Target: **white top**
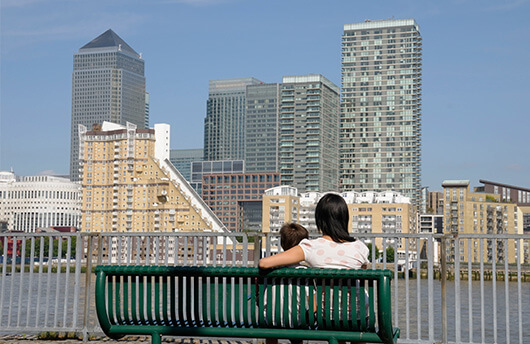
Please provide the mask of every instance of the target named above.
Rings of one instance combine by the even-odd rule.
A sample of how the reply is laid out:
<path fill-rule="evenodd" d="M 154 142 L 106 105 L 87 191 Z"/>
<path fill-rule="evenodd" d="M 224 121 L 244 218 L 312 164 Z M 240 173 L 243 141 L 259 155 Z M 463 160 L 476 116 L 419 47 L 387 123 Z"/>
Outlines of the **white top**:
<path fill-rule="evenodd" d="M 364 265 L 369 263 L 368 259 L 369 249 L 362 241 L 358 240 L 351 242 L 338 243 L 322 238 L 312 240 L 304 239 L 299 244 L 303 251 L 305 256 L 305 261 L 310 267 L 323 268 L 348 269 L 359 269 Z"/>

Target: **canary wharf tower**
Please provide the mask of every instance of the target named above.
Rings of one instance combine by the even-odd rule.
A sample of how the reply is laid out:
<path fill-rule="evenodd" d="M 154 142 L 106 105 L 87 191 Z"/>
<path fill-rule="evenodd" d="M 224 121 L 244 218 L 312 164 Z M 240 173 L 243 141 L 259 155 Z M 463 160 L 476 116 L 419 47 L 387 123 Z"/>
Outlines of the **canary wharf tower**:
<path fill-rule="evenodd" d="M 74 65 L 72 79 L 72 103 L 71 136 L 70 177 L 72 181 L 79 181 L 79 137 L 78 128 L 80 124 L 90 128 L 95 124 L 101 124 L 104 120 L 125 125 L 128 122 L 136 124 L 139 128 L 144 128 L 147 114 L 146 107 L 146 92 L 144 70 L 144 61 L 139 54 L 114 32 L 110 29 L 82 47 L 74 56 Z"/>
<path fill-rule="evenodd" d="M 412 18 L 403 20 L 378 20 L 344 25 L 344 33 L 342 39 L 342 87 L 340 141 L 340 183 L 342 191 L 378 191 L 393 190 L 412 198 L 417 203 L 420 198 L 421 182 L 421 86 L 422 64 L 422 41 L 417 23 Z"/>

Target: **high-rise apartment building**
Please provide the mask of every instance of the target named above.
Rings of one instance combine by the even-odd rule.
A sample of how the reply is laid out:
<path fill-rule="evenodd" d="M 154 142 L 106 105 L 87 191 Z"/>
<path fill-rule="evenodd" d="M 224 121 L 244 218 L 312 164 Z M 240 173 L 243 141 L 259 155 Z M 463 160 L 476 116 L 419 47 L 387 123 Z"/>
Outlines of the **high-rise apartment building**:
<path fill-rule="evenodd" d="M 305 75 L 301 76 L 284 76 L 280 92 L 279 142 L 280 170 L 282 184 L 293 186 L 301 192 L 316 191 L 338 191 L 339 143 L 339 127 L 340 105 L 339 88 L 327 79 L 321 75 Z"/>
<path fill-rule="evenodd" d="M 280 84 L 276 83 L 266 84 L 251 85 L 247 86 L 246 96 L 245 135 L 245 156 L 244 158 L 247 172 L 279 172 L 279 166 L 278 142 L 279 136 L 278 126 L 279 122 L 279 101 Z"/>
<path fill-rule="evenodd" d="M 246 87 L 249 85 L 259 84 L 261 82 L 253 77 L 244 78 L 215 80 L 209 80 L 209 97 L 207 101 L 207 112 L 204 124 L 204 160 L 211 161 L 244 159 L 245 151 L 245 120 L 246 98 Z"/>
<path fill-rule="evenodd" d="M 80 125 L 80 150 L 83 154 L 82 165 L 82 219 L 81 230 L 87 232 L 129 232 L 218 231 L 226 230 L 221 222 L 173 165 L 169 162 L 169 124 L 155 124 L 154 129 L 137 128 L 133 123 L 127 123 L 127 127 L 105 121 L 101 127 L 95 127 L 90 130 Z"/>
<path fill-rule="evenodd" d="M 109 29 L 105 32 L 81 48 L 74 55 L 74 62 L 72 80 L 72 107 L 71 130 L 70 177 L 74 181 L 80 180 L 79 165 L 80 154 L 79 149 L 79 124 L 90 128 L 95 123 L 106 121 L 125 125 L 128 121 L 143 129 L 148 120 L 148 97 L 146 93 L 144 70 L 144 61 L 141 56 L 113 31 Z"/>
<path fill-rule="evenodd" d="M 421 189 L 421 96 L 422 42 L 418 24 L 412 19 L 369 21 L 344 25 L 344 33 L 342 37 L 342 89 L 340 146 L 340 176 L 341 190 L 346 191 L 352 190 L 359 191 L 372 190 L 376 191 L 393 190 L 411 198 L 414 203 L 418 205 Z"/>

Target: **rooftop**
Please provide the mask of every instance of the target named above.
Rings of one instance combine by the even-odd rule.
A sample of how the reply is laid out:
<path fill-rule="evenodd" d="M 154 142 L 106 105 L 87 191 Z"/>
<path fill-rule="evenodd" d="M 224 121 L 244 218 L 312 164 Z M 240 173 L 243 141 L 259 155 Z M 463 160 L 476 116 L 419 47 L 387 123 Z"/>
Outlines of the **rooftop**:
<path fill-rule="evenodd" d="M 111 29 L 109 29 L 102 34 L 91 41 L 79 49 L 80 53 L 83 50 L 105 48 L 114 47 L 120 50 L 128 52 L 140 57 L 140 55 L 133 49 L 120 37 Z"/>

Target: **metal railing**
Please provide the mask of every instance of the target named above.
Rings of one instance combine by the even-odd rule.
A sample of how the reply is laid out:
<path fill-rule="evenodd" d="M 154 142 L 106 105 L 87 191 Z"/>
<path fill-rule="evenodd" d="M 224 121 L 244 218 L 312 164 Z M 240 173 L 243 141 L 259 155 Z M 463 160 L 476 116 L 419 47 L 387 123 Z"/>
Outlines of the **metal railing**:
<path fill-rule="evenodd" d="M 400 343 L 530 343 L 530 270 L 528 255 L 530 239 L 527 235 L 484 235 L 386 234 L 373 234 L 363 233 L 358 236 L 371 247 L 372 268 L 387 268 L 393 270 L 393 314 L 395 325 L 401 329 Z M 95 316 L 94 303 L 94 276 L 91 272 L 97 264 L 155 265 L 254 266 L 260 258 L 278 252 L 278 237 L 271 235 L 253 235 L 242 233 L 76 233 L 60 234 L 40 233 L 34 234 L 0 233 L 0 333 L 18 333 L 37 334 L 45 331 L 64 332 L 75 332 L 86 337 L 101 332 Z"/>

